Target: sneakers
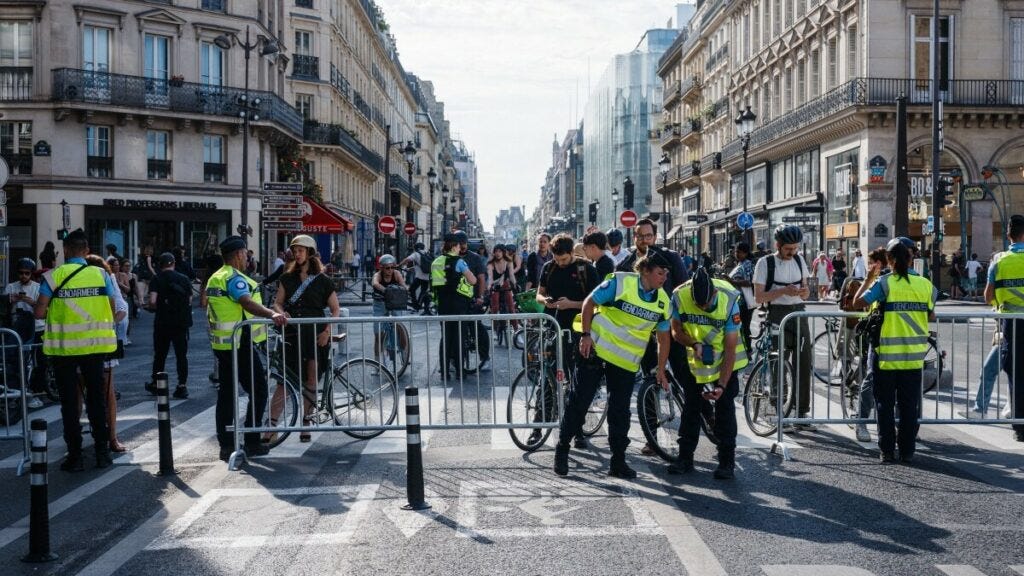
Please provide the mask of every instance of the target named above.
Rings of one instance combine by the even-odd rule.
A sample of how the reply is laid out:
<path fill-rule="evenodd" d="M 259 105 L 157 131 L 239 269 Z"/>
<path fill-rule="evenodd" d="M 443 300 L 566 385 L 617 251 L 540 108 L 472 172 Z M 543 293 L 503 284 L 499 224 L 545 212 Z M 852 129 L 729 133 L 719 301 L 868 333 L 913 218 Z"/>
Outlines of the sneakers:
<path fill-rule="evenodd" d="M 968 410 L 961 410 L 957 411 L 957 415 L 964 418 L 969 419 L 980 419 L 985 417 L 985 413 L 980 411 L 976 408 L 972 408 Z"/>
<path fill-rule="evenodd" d="M 652 456 L 656 454 L 655 450 L 651 447 L 650 443 L 646 443 L 641 449 L 641 454 L 648 456 Z"/>
<path fill-rule="evenodd" d="M 735 474 L 733 466 L 729 465 L 719 464 L 718 469 L 717 467 L 713 474 L 713 478 L 717 480 L 729 480 L 733 479 Z"/>
<path fill-rule="evenodd" d="M 542 432 L 538 429 L 535 429 L 528 438 L 526 443 L 531 446 L 539 443 L 542 436 Z"/>
<path fill-rule="evenodd" d="M 1001 414 L 1001 418 L 1005 419 L 1009 419 L 1013 417 L 1012 414 L 1012 405 L 1008 402 L 1005 407 Z"/>
<path fill-rule="evenodd" d="M 880 455 L 880 462 L 883 464 L 892 464 L 897 462 L 897 458 L 893 452 L 882 452 Z"/>
<path fill-rule="evenodd" d="M 693 456 L 691 455 L 686 456 L 680 455 L 677 460 L 669 465 L 667 469 L 668 473 L 674 475 L 683 474 L 687 474 L 694 471 L 694 465 Z"/>
<path fill-rule="evenodd" d="M 553 469 L 555 473 L 560 476 L 567 476 L 569 471 L 568 466 L 569 446 L 564 444 L 558 443 L 555 448 L 555 452 Z"/>
<path fill-rule="evenodd" d="M 867 428 L 866 424 L 858 424 L 855 429 L 856 437 L 857 441 L 862 442 L 871 442 L 871 437 L 870 433 Z"/>
<path fill-rule="evenodd" d="M 187 386 L 183 385 L 178 385 L 173 393 L 173 397 L 176 399 L 187 399 L 189 396 Z"/>
<path fill-rule="evenodd" d="M 478 371 L 485 371 L 490 370 L 490 359 L 488 358 L 486 359 L 482 359 L 479 364 L 478 367 Z"/>

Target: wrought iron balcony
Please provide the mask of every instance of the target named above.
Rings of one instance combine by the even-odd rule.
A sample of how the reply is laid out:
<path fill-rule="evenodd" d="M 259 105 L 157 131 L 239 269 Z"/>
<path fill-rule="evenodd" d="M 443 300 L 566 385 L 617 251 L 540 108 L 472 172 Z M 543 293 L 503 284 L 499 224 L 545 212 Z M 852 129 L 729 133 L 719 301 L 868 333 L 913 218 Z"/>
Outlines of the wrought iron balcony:
<path fill-rule="evenodd" d="M 412 194 L 412 188 L 409 182 L 404 178 L 398 174 L 392 173 L 390 176 L 390 190 L 396 190 L 409 196 Z"/>
<path fill-rule="evenodd" d="M 189 114 L 233 117 L 237 120 L 240 109 L 239 102 L 245 91 L 238 88 L 81 70 L 66 68 L 53 69 L 53 87 L 52 100 L 56 102 L 79 103 L 164 111 Z M 250 99 L 261 98 L 259 114 L 261 121 L 274 122 L 297 139 L 302 136 L 302 117 L 296 110 L 274 93 L 263 91 L 249 90 Z"/>
<path fill-rule="evenodd" d="M 700 76 L 695 75 L 683 80 L 681 84 L 680 95 L 684 100 L 688 100 L 693 96 L 699 96 L 702 86 L 702 82 Z"/>
<path fill-rule="evenodd" d="M 31 99 L 32 95 L 32 83 L 33 67 L 22 67 L 2 66 L 0 69 L 0 101 L 22 101 Z"/>
<path fill-rule="evenodd" d="M 663 106 L 667 108 L 672 103 L 679 97 L 681 86 L 680 82 L 673 82 L 665 88 L 663 100 Z"/>
<path fill-rule="evenodd" d="M 374 172 L 379 172 L 383 166 L 383 160 L 380 155 L 367 148 L 340 125 L 310 122 L 305 124 L 304 135 L 304 140 L 309 143 L 340 146 L 363 163 Z"/>
<path fill-rule="evenodd" d="M 381 89 L 387 92 L 387 88 L 385 79 L 383 74 L 378 66 L 374 63 L 371 67 L 371 74 L 376 83 L 378 84 Z"/>
<path fill-rule="evenodd" d="M 333 87 L 339 91 L 347 100 L 352 101 L 352 93 L 351 86 L 348 80 L 340 70 L 332 63 L 330 65 L 330 72 L 331 76 L 330 80 Z"/>
<path fill-rule="evenodd" d="M 296 78 L 319 80 L 319 57 L 310 55 L 295 54 L 293 58 L 293 69 L 292 76 Z"/>
<path fill-rule="evenodd" d="M 92 178 L 106 178 L 108 179 L 113 177 L 113 158 L 109 156 L 87 156 L 87 175 Z"/>
<path fill-rule="evenodd" d="M 726 62 L 728 55 L 728 44 L 725 44 L 709 57 L 705 64 L 705 72 L 709 73 L 720 64 Z"/>
<path fill-rule="evenodd" d="M 164 159 L 147 159 L 147 179 L 168 179 L 171 174 L 172 161 Z"/>
<path fill-rule="evenodd" d="M 216 163 L 204 162 L 204 181 L 209 182 L 217 182 L 222 183 L 226 181 L 227 165 L 224 163 Z"/>
<path fill-rule="evenodd" d="M 372 116 L 371 106 L 366 102 L 358 91 L 353 90 L 353 101 L 357 110 L 368 120 L 370 120 Z"/>
<path fill-rule="evenodd" d="M 33 158 L 30 153 L 22 154 L 17 154 L 6 152 L 0 152 L 0 156 L 4 159 L 8 166 L 12 175 L 32 175 Z"/>
<path fill-rule="evenodd" d="M 680 139 L 681 143 L 685 145 L 691 145 L 697 141 L 702 131 L 702 123 L 700 118 L 691 118 L 684 122 L 681 130 Z"/>
<path fill-rule="evenodd" d="M 670 124 L 663 127 L 661 133 L 661 145 L 664 147 L 671 147 L 671 145 L 677 143 L 681 132 L 679 124 Z"/>
<path fill-rule="evenodd" d="M 377 124 L 380 128 L 384 129 L 386 125 L 385 122 L 383 113 L 375 106 L 371 106 L 372 114 L 372 118 L 373 122 Z"/>

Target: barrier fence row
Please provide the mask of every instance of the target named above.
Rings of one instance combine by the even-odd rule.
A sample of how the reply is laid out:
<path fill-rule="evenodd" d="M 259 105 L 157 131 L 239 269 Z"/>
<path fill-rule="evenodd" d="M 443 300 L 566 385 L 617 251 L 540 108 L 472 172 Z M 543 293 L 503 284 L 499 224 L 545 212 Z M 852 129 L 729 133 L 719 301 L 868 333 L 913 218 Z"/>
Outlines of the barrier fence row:
<path fill-rule="evenodd" d="M 20 441 L 22 450 L 22 458 L 17 467 L 17 475 L 22 475 L 30 459 L 30 434 L 27 407 L 29 396 L 26 373 L 26 355 L 32 354 L 32 345 L 23 345 L 22 340 L 16 332 L 8 328 L 0 328 L 0 403 L 0 440 Z"/>

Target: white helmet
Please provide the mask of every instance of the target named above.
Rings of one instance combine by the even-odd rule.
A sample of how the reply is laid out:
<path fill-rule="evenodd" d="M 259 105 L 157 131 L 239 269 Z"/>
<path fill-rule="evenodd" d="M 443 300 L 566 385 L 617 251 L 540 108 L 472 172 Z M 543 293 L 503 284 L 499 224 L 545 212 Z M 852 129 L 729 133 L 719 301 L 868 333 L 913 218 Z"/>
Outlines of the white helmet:
<path fill-rule="evenodd" d="M 379 266 L 389 266 L 396 265 L 397 261 L 396 261 L 395 257 L 390 254 L 385 254 L 380 257 L 379 262 Z"/>
<path fill-rule="evenodd" d="M 289 247 L 302 246 L 311 249 L 316 249 L 316 245 L 315 241 L 311 236 L 307 235 L 297 235 L 290 241 Z"/>

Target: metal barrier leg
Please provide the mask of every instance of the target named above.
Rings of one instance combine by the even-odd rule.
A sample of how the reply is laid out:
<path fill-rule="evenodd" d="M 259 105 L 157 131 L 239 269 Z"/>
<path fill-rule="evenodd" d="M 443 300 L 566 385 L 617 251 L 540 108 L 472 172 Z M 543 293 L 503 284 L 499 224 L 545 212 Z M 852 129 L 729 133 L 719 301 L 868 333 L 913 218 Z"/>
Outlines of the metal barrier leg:
<path fill-rule="evenodd" d="M 784 439 L 784 403 L 786 354 L 785 349 L 785 327 L 788 316 L 780 321 L 778 341 L 778 379 L 775 383 L 777 400 L 777 437 L 771 447 L 771 454 L 780 454 L 784 461 L 790 460 L 787 444 Z M 798 395 L 798 383 L 794 388 L 794 396 Z M 794 404 L 798 400 L 794 398 Z"/>
<path fill-rule="evenodd" d="M 418 389 L 414 386 L 410 386 L 405 389 L 406 399 L 407 464 L 407 494 L 408 504 L 402 507 L 406 510 L 428 510 L 431 506 L 425 502 L 424 495 L 423 463 L 422 459 L 419 414 Z"/>
<path fill-rule="evenodd" d="M 158 439 L 159 451 L 159 470 L 158 475 L 165 476 L 178 474 L 174 468 L 170 416 L 168 376 L 166 372 L 158 372 L 155 379 L 157 394 Z"/>
<path fill-rule="evenodd" d="M 38 563 L 56 560 L 58 556 L 50 551 L 48 500 L 47 422 L 43 419 L 36 419 L 31 422 L 31 454 L 30 477 L 31 486 L 30 505 L 29 553 L 20 559 L 24 562 Z"/>

